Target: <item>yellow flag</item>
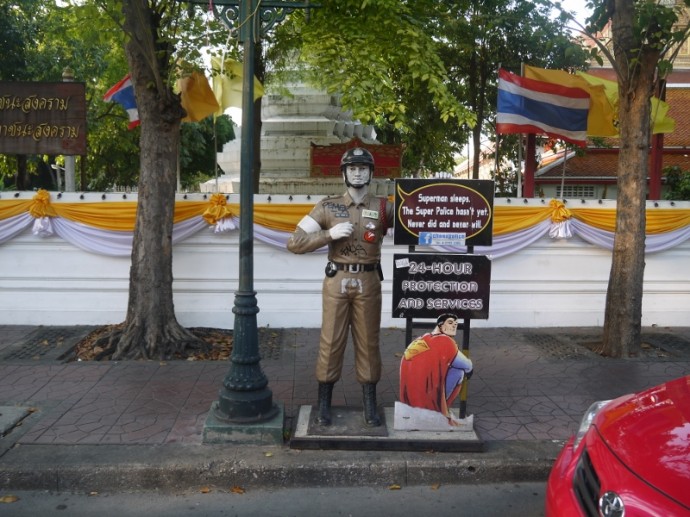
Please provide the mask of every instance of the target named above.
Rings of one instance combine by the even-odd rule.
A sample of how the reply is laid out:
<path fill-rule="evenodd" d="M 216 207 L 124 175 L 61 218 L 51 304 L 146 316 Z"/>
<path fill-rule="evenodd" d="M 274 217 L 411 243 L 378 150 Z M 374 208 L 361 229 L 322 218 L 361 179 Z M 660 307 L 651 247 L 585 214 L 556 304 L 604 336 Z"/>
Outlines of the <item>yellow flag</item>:
<path fill-rule="evenodd" d="M 668 116 L 669 105 L 664 101 L 662 101 L 656 97 L 652 97 L 651 102 L 651 110 L 650 117 L 652 121 L 652 134 L 673 132 L 675 128 L 675 120 Z M 616 82 L 582 72 L 577 72 L 577 75 L 581 77 L 591 84 L 596 85 L 603 85 L 610 102 L 615 108 L 617 113 L 618 107 L 618 86 Z"/>
<path fill-rule="evenodd" d="M 564 86 L 580 88 L 590 93 L 590 106 L 587 123 L 587 135 L 600 137 L 615 136 L 618 132 L 614 124 L 616 111 L 609 98 L 603 85 L 591 83 L 584 78 L 561 70 L 548 70 L 525 65 L 525 77 L 532 79 Z"/>
<path fill-rule="evenodd" d="M 211 62 L 213 73 L 213 90 L 216 99 L 220 107 L 216 113 L 217 116 L 222 114 L 227 107 L 242 107 L 242 97 L 243 87 L 242 83 L 243 73 L 243 69 L 242 64 L 232 59 L 228 59 L 223 63 L 220 58 L 212 57 Z M 255 101 L 265 93 L 262 85 L 258 79 L 254 76 L 254 99 Z"/>
<path fill-rule="evenodd" d="M 177 83 L 177 87 L 180 92 L 181 98 L 181 103 L 187 114 L 182 122 L 196 122 L 204 119 L 218 110 L 219 106 L 214 94 L 205 76 L 199 72 L 195 71 L 189 76 L 179 79 Z"/>
<path fill-rule="evenodd" d="M 651 117 L 654 122 L 652 134 L 662 133 L 666 134 L 671 133 L 675 130 L 675 120 L 668 116 L 669 106 L 668 102 L 662 101 L 655 97 L 651 98 Z"/>

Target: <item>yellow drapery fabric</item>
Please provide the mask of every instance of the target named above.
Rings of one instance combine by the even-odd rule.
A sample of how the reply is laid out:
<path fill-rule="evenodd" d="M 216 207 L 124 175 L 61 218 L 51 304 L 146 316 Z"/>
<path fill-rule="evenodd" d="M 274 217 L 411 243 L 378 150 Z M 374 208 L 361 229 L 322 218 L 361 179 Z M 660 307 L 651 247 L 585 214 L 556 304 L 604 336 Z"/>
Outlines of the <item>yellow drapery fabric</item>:
<path fill-rule="evenodd" d="M 5 219 L 18 216 L 27 212 L 28 212 L 30 207 L 33 202 L 32 200 L 0 200 L 0 219 Z"/>
<path fill-rule="evenodd" d="M 56 213 L 61 217 L 90 226 L 105 230 L 126 231 L 133 231 L 136 214 L 136 202 L 119 202 L 97 203 L 87 202 L 89 203 L 55 203 Z"/>
<path fill-rule="evenodd" d="M 616 209 L 597 209 L 579 208 L 572 210 L 573 217 L 590 226 L 603 230 L 613 232 L 615 228 Z"/>
<path fill-rule="evenodd" d="M 647 217 L 646 232 L 649 234 L 656 234 L 680 229 L 690 225 L 690 211 L 684 210 L 653 208 L 647 210 Z"/>
<path fill-rule="evenodd" d="M 54 205 L 56 211 L 59 216 L 77 222 L 105 230 L 124 231 L 133 231 L 135 224 L 137 206 L 136 202 L 110 202 L 106 203 L 63 203 Z M 208 201 L 184 201 L 176 203 L 172 222 L 177 223 L 203 214 L 209 205 Z"/>
<path fill-rule="evenodd" d="M 279 204 L 267 203 L 254 205 L 254 223 L 277 231 L 292 232 L 302 217 L 311 211 L 313 205 L 295 204 Z M 228 204 L 224 195 L 220 194 L 215 194 L 210 200 L 211 206 L 207 208 L 203 215 L 204 219 L 211 225 L 216 224 L 221 218 L 233 216 L 239 217 L 240 213 L 240 208 L 239 204 Z"/>
<path fill-rule="evenodd" d="M 174 224 L 185 220 L 202 215 L 209 205 L 209 201 L 184 201 L 176 203 L 173 219 Z"/>
<path fill-rule="evenodd" d="M 525 229 L 535 225 L 549 218 L 552 211 L 548 206 L 529 207 L 507 206 L 494 206 L 493 235 L 501 235 Z"/>
<path fill-rule="evenodd" d="M 0 199 L 0 221 L 26 213 L 36 218 L 49 217 L 60 217 L 92 227 L 112 231 L 130 231 L 134 229 L 137 205 L 136 201 L 78 202 L 51 202 L 49 192 L 41 190 L 31 199 Z M 562 201 L 554 201 L 538 206 L 494 206 L 493 234 L 497 236 L 527 229 L 546 220 L 558 222 L 571 217 L 595 228 L 611 232 L 615 231 L 616 210 L 612 208 L 566 208 Z M 300 220 L 312 210 L 314 204 L 278 203 L 255 203 L 254 210 L 254 223 L 275 231 L 292 232 Z M 178 223 L 194 217 L 204 217 L 210 225 L 224 217 L 240 217 L 240 208 L 238 203 L 227 203 L 224 194 L 216 194 L 208 200 L 198 201 L 177 201 L 175 207 L 174 222 Z M 646 210 L 647 234 L 657 234 L 681 229 L 690 225 L 690 209 L 680 208 L 650 208 Z M 209 218 L 207 214 L 216 214 Z"/>
<path fill-rule="evenodd" d="M 288 232 L 293 232 L 298 222 L 312 210 L 313 204 L 306 205 L 302 204 L 264 204 L 260 205 L 255 205 L 254 218 L 254 223 L 273 229 Z"/>

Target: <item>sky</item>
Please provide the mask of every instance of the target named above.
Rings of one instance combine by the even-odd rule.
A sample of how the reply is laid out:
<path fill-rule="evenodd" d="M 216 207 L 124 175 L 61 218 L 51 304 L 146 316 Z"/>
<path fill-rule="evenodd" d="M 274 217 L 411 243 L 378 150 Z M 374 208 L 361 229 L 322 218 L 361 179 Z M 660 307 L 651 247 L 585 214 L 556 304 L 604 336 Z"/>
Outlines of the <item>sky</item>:
<path fill-rule="evenodd" d="M 589 10 L 584 6 L 585 0 L 560 0 L 563 8 L 576 14 L 576 18 L 582 23 L 587 17 Z"/>

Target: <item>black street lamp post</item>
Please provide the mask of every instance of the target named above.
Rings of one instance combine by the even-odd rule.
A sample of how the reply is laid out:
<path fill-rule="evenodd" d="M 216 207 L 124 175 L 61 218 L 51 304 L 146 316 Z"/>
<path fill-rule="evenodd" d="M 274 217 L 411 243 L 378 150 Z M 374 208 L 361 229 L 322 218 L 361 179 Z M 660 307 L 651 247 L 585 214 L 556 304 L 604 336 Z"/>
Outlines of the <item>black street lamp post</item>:
<path fill-rule="evenodd" d="M 253 227 L 254 101 L 254 65 L 255 45 L 262 33 L 268 30 L 296 8 L 311 8 L 309 1 L 300 2 L 275 0 L 214 0 L 214 13 L 232 30 L 236 30 L 244 51 L 243 64 L 242 130 L 240 174 L 240 230 L 239 253 L 239 285 L 235 295 L 233 311 L 235 315 L 232 350 L 229 371 L 223 382 L 215 412 L 219 420 L 234 423 L 256 423 L 272 419 L 280 410 L 273 402 L 267 379 L 261 368 L 258 341 L 257 314 L 259 310 L 253 284 Z M 193 3 L 208 4 L 208 0 L 187 0 Z"/>

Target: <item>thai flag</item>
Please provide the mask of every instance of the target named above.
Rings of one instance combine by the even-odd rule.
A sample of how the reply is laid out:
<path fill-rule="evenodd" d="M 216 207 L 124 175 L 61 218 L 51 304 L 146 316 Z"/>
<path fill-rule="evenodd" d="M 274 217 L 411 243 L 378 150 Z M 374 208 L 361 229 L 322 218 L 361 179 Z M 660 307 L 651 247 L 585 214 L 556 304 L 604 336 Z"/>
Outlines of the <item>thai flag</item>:
<path fill-rule="evenodd" d="M 543 134 L 569 142 L 582 147 L 586 146 L 587 121 L 590 102 L 589 93 L 583 89 L 563 86 L 521 77 L 500 68 L 499 73 L 497 119 L 496 130 L 497 134 L 518 133 L 528 133 Z"/>
<path fill-rule="evenodd" d="M 140 123 L 133 87 L 129 73 L 124 78 L 112 87 L 103 97 L 104 101 L 109 102 L 114 101 L 122 105 L 128 114 L 130 123 L 128 127 L 130 130 L 139 125 Z"/>

